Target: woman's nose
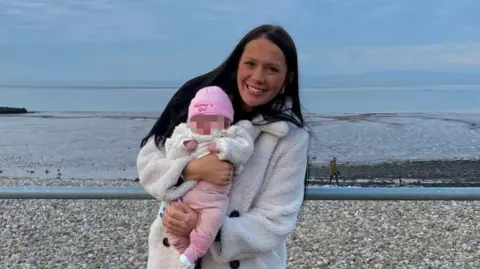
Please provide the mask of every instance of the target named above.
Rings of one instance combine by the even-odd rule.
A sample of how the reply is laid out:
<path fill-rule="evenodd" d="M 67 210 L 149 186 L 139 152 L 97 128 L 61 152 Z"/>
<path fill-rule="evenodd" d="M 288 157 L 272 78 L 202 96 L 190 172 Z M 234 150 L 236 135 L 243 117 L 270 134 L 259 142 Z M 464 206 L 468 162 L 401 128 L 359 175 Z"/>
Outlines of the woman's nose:
<path fill-rule="evenodd" d="M 265 79 L 263 70 L 260 68 L 258 68 L 253 71 L 252 78 L 256 82 L 260 84 L 264 83 Z"/>

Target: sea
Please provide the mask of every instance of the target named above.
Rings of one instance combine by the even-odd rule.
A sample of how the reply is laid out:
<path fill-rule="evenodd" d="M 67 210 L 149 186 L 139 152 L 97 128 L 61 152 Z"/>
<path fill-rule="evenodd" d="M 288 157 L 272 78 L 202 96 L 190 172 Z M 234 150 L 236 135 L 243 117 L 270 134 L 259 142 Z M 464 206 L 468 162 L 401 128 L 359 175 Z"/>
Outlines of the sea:
<path fill-rule="evenodd" d="M 18 177 L 104 179 L 133 179 L 137 177 L 136 162 L 140 141 L 151 128 L 176 89 L 160 88 L 124 88 L 120 89 L 106 88 L 99 89 L 91 88 L 60 89 L 36 88 L 0 88 L 0 106 L 24 107 L 36 113 L 17 115 L 0 115 L 0 177 Z M 373 163 L 412 160 L 480 159 L 480 85 L 436 85 L 423 86 L 381 87 L 377 86 L 347 87 L 310 87 L 301 89 L 301 99 L 307 121 L 313 132 L 310 154 L 311 161 L 324 165 L 333 157 L 337 157 L 339 163 Z"/>

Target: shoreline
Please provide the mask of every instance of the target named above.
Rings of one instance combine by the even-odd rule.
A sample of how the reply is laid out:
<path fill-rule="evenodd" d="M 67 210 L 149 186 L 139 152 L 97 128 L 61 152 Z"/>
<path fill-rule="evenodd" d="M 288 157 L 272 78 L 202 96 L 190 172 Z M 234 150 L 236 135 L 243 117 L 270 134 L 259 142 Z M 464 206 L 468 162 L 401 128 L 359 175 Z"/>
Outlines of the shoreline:
<path fill-rule="evenodd" d="M 426 160 L 422 161 L 401 161 L 366 164 L 338 163 L 338 170 L 340 173 L 339 180 L 340 186 L 366 187 L 384 187 L 407 186 L 436 187 L 480 187 L 480 160 Z M 0 180 L 14 179 L 15 178 L 21 183 L 22 179 L 29 180 L 38 180 L 47 182 L 53 180 L 64 182 L 91 182 L 93 185 L 96 182 L 118 182 L 133 183 L 138 182 L 138 178 L 122 177 L 116 179 L 88 178 L 70 178 L 61 176 L 54 173 L 42 175 L 43 168 L 25 168 L 29 176 L 9 175 L 0 167 Z M 317 163 L 312 163 L 309 168 L 308 185 L 327 185 L 329 180 L 329 170 L 328 165 Z M 334 179 L 331 184 L 336 184 Z"/>
<path fill-rule="evenodd" d="M 404 186 L 445 187 L 480 187 L 480 160 L 415 160 L 387 162 L 368 164 L 346 164 L 338 163 L 337 168 L 340 173 L 339 180 L 343 186 L 373 187 Z M 321 165 L 313 163 L 310 167 L 309 176 L 310 180 L 310 184 L 327 184 L 329 179 L 329 169 L 328 165 Z M 333 179 L 332 183 L 336 182 Z"/>

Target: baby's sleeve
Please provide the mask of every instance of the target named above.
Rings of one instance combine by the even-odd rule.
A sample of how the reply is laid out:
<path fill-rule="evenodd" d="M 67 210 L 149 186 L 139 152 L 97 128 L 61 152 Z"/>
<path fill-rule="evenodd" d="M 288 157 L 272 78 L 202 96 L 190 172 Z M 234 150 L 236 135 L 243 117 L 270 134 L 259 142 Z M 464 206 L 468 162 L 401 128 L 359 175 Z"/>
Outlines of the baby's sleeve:
<path fill-rule="evenodd" d="M 140 182 L 148 193 L 157 199 L 163 201 L 171 201 L 177 199 L 191 189 L 196 185 L 196 181 L 192 180 L 180 180 L 183 171 L 188 162 L 195 158 L 190 156 L 181 157 L 174 159 L 166 158 L 164 147 L 160 148 L 156 147 L 154 138 L 150 138 L 146 144 L 141 149 L 137 158 L 137 169 Z"/>
<path fill-rule="evenodd" d="M 215 141 L 217 146 L 219 159 L 226 160 L 231 162 L 238 168 L 245 164 L 253 153 L 254 149 L 254 140 L 252 134 L 245 129 L 239 126 L 233 125 L 227 131 L 227 136 L 219 138 Z"/>
<path fill-rule="evenodd" d="M 170 138 L 166 138 L 164 148 L 165 146 L 166 157 L 171 159 L 175 159 L 180 157 L 189 156 L 190 154 L 183 143 L 191 139 L 187 134 L 187 124 L 183 123 L 177 126 L 174 130 Z"/>

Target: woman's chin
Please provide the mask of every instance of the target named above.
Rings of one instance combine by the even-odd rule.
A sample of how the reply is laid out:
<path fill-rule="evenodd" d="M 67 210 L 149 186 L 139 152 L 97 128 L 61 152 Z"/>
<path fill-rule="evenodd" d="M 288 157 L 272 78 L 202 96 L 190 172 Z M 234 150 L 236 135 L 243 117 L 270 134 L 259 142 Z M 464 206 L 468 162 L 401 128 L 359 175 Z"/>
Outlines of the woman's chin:
<path fill-rule="evenodd" d="M 243 93 L 245 94 L 242 94 L 243 103 L 244 103 L 246 107 L 251 109 L 251 108 L 259 106 L 265 104 L 266 96 L 264 95 L 252 95 L 248 93 Z"/>
<path fill-rule="evenodd" d="M 245 106 L 245 108 L 249 111 L 253 109 L 253 108 L 258 106 L 262 104 L 256 101 L 250 100 L 244 100 L 244 102 L 243 102 Z"/>

